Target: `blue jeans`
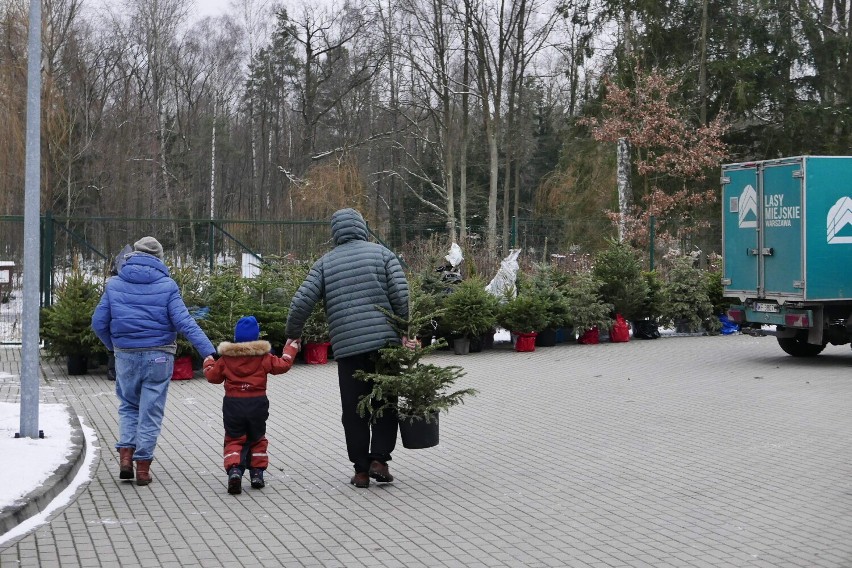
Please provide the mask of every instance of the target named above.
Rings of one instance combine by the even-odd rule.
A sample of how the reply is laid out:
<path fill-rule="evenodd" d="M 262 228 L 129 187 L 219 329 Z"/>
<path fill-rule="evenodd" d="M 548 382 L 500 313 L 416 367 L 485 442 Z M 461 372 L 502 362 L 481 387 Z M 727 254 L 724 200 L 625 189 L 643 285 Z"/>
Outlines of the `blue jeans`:
<path fill-rule="evenodd" d="M 133 460 L 152 460 L 163 419 L 168 389 L 173 371 L 174 356 L 168 352 L 151 350 L 139 352 L 115 352 L 116 366 L 116 392 L 119 402 L 119 439 L 115 448 L 135 448 Z"/>

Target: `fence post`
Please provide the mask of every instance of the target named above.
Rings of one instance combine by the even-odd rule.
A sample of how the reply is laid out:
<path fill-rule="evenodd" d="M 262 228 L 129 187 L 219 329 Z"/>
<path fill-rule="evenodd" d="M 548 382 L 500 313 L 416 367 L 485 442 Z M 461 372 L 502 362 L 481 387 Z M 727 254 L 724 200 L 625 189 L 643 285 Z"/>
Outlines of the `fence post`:
<path fill-rule="evenodd" d="M 655 216 L 651 214 L 649 221 L 649 255 L 650 259 L 649 262 L 651 271 L 655 270 L 654 269 L 654 261 L 655 239 Z"/>
<path fill-rule="evenodd" d="M 52 304 L 52 281 L 54 265 L 53 264 L 55 245 L 54 223 L 52 212 L 48 209 L 42 219 L 42 233 L 43 243 L 41 251 L 41 283 L 42 305 L 49 308 Z"/>

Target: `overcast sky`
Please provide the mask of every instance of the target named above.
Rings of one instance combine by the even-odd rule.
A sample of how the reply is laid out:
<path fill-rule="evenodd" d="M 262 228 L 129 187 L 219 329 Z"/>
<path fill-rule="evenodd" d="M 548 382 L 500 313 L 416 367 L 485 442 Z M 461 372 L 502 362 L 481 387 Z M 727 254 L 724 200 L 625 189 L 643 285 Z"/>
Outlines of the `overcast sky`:
<path fill-rule="evenodd" d="M 198 17 L 211 16 L 218 16 L 228 11 L 230 0 L 196 0 L 195 3 L 196 6 L 194 11 Z"/>
<path fill-rule="evenodd" d="M 190 10 L 191 20 L 200 19 L 206 16 L 218 16 L 223 14 L 228 11 L 231 0 L 194 0 L 194 7 Z M 114 9 L 119 3 L 114 0 L 84 0 L 84 9 L 89 9 L 98 10 L 102 6 L 107 6 Z"/>

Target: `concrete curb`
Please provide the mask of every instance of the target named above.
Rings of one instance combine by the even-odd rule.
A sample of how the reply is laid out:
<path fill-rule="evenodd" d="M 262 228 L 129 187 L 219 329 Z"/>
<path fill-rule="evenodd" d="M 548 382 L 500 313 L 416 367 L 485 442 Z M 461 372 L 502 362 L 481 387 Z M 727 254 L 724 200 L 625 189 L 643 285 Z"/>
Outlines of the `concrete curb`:
<path fill-rule="evenodd" d="M 85 438 L 77 415 L 70 406 L 66 406 L 66 411 L 69 415 L 71 426 L 71 451 L 67 461 L 58 468 L 41 486 L 20 499 L 19 501 L 0 510 L 0 535 L 4 534 L 26 520 L 42 511 L 58 495 L 69 485 L 82 465 L 86 452 Z"/>

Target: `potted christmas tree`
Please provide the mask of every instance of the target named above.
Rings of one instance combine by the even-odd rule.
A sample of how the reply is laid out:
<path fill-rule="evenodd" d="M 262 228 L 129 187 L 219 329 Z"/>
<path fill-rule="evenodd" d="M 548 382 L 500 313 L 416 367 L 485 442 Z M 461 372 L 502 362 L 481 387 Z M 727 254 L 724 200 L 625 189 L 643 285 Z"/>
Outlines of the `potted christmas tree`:
<path fill-rule="evenodd" d="M 357 407 L 360 415 L 378 418 L 387 410 L 396 410 L 399 420 L 403 446 L 410 449 L 428 448 L 437 445 L 439 441 L 438 417 L 441 411 L 446 412 L 452 407 L 464 402 L 464 397 L 475 395 L 476 391 L 472 388 L 453 390 L 455 382 L 465 374 L 463 368 L 456 366 L 440 366 L 422 362 L 423 358 L 442 346 L 446 343 L 441 339 L 434 343 L 412 349 L 396 344 L 380 349 L 375 373 L 356 372 L 356 378 L 370 382 L 372 390 L 361 398 Z M 380 308 L 400 335 L 412 337 L 433 319 L 433 314 L 420 314 L 412 307 L 407 321 Z"/>
<path fill-rule="evenodd" d="M 687 256 L 674 258 L 666 276 L 662 292 L 664 299 L 661 316 L 661 322 L 665 325 L 673 325 L 678 333 L 698 333 L 704 330 L 717 333 L 721 326 L 717 316 L 713 313 L 714 309 L 713 302 L 710 298 L 703 271 L 693 266 L 692 258 Z"/>
<path fill-rule="evenodd" d="M 171 269 L 170 273 L 180 289 L 181 296 L 188 309 L 195 319 L 202 319 L 209 313 L 209 309 L 201 306 L 202 302 L 202 291 L 204 284 L 203 270 L 198 266 L 186 265 Z M 183 380 L 192 379 L 196 368 L 200 369 L 201 363 L 193 346 L 182 334 L 178 334 L 176 342 L 176 351 L 172 376 L 172 380 Z"/>
<path fill-rule="evenodd" d="M 305 343 L 304 348 L 304 359 L 307 364 L 326 364 L 328 359 L 328 351 L 330 344 L 329 327 L 325 310 L 324 302 L 320 299 L 315 305 L 311 313 L 305 322 L 302 333 L 302 337 Z"/>
<path fill-rule="evenodd" d="M 578 343 L 598 343 L 597 335 L 599 328 L 608 329 L 611 324 L 612 305 L 603 301 L 600 292 L 600 282 L 587 272 L 580 272 L 571 277 L 565 291 L 566 298 L 570 307 L 570 319 L 578 333 Z"/>
<path fill-rule="evenodd" d="M 100 299 L 100 286 L 87 280 L 81 273 L 73 273 L 56 291 L 56 301 L 49 307 L 42 309 L 40 317 L 41 324 L 40 335 L 44 341 L 47 354 L 53 358 L 66 358 L 68 375 L 81 375 L 88 373 L 88 360 L 92 355 L 105 352 L 103 345 L 97 337 L 91 327 L 91 318 Z"/>
<path fill-rule="evenodd" d="M 551 265 L 539 265 L 531 278 L 524 275 L 517 280 L 522 294 L 531 294 L 539 298 L 545 308 L 546 314 L 546 322 L 543 327 L 537 330 L 535 341 L 535 347 L 548 347 L 555 346 L 557 339 L 557 329 L 570 325 L 570 308 L 563 292 L 566 276 Z"/>
<path fill-rule="evenodd" d="M 479 278 L 473 277 L 458 284 L 453 292 L 444 299 L 443 306 L 443 313 L 439 318 L 443 326 L 451 331 L 454 337 L 453 347 L 456 354 L 467 354 L 473 340 L 481 341 L 481 336 L 490 331 L 496 326 L 496 315 L 499 305 L 498 300 L 485 289 L 485 283 Z"/>
<path fill-rule="evenodd" d="M 521 352 L 535 351 L 535 339 L 538 332 L 546 327 L 548 323 L 547 307 L 541 297 L 536 294 L 526 294 L 520 293 L 514 298 L 509 300 L 500 306 L 497 319 L 500 326 L 516 335 L 515 350 Z"/>
<path fill-rule="evenodd" d="M 599 292 L 605 301 L 612 304 L 614 312 L 622 314 L 627 320 L 632 321 L 641 315 L 645 303 L 649 296 L 648 283 L 642 272 L 642 267 L 638 257 L 638 252 L 627 245 L 616 241 L 610 241 L 609 246 L 596 254 L 592 272 L 593 277 L 600 283 Z"/>

